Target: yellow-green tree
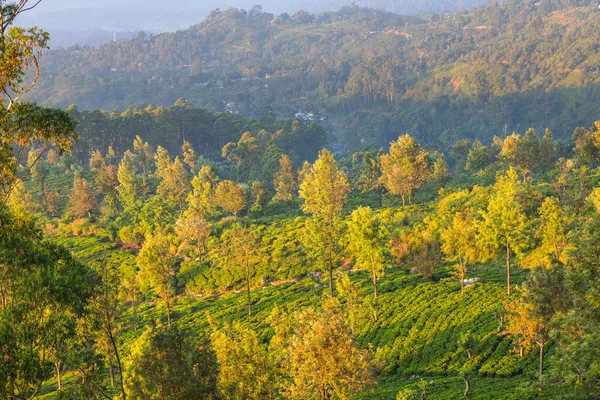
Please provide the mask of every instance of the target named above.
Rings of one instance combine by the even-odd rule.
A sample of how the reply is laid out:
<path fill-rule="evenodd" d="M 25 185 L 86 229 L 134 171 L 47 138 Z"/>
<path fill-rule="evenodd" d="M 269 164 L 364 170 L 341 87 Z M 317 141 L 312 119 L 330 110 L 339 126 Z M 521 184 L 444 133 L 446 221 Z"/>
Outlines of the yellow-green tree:
<path fill-rule="evenodd" d="M 296 178 L 293 168 L 291 159 L 283 153 L 279 162 L 280 166 L 277 172 L 275 173 L 273 182 L 276 193 L 274 199 L 279 201 L 290 202 L 295 198 L 298 189 Z"/>
<path fill-rule="evenodd" d="M 185 164 L 189 166 L 191 174 L 193 175 L 196 173 L 196 169 L 197 157 L 195 152 L 191 144 L 185 139 L 181 147 L 181 155 Z"/>
<path fill-rule="evenodd" d="M 218 385 L 219 393 L 224 399 L 238 399 L 261 400 L 276 399 L 280 398 L 277 386 L 278 380 L 274 363 L 266 345 L 262 344 L 257 334 L 250 329 L 237 322 L 232 324 L 225 324 L 219 328 L 213 319 L 209 319 L 212 327 L 211 340 L 219 365 Z"/>
<path fill-rule="evenodd" d="M 208 216 L 214 213 L 215 199 L 215 190 L 218 183 L 218 178 L 210 166 L 202 166 L 197 175 L 192 180 L 192 192 L 187 196 L 188 211 L 196 215 Z"/>
<path fill-rule="evenodd" d="M 245 190 L 241 186 L 230 180 L 225 180 L 218 183 L 214 195 L 215 203 L 225 211 L 233 214 L 236 220 L 238 212 L 244 210 L 246 206 L 247 194 Z"/>
<path fill-rule="evenodd" d="M 256 274 L 257 269 L 265 260 L 265 256 L 262 251 L 260 238 L 254 230 L 237 224 L 225 231 L 221 237 L 221 245 L 217 262 L 219 266 L 228 270 L 235 274 L 242 274 L 245 283 L 247 294 L 248 315 L 252 316 L 251 299 L 251 290 L 252 280 Z"/>
<path fill-rule="evenodd" d="M 464 280 L 468 270 L 467 264 L 478 261 L 480 252 L 477 242 L 478 228 L 478 222 L 468 213 L 464 212 L 455 214 L 452 220 L 452 224 L 442 231 L 441 235 L 442 243 L 442 249 L 448 261 L 459 263 L 454 266 L 455 274 L 459 277 L 461 284 L 461 294 L 464 293 Z"/>
<path fill-rule="evenodd" d="M 175 269 L 176 261 L 174 256 L 171 252 L 169 239 L 162 235 L 156 235 L 148 238 L 142 247 L 137 257 L 137 263 L 139 270 L 140 283 L 143 288 L 152 290 L 161 300 L 164 307 L 166 308 L 168 325 L 171 326 L 171 312 L 173 304 L 174 290 L 172 284 L 172 279 L 176 272 Z"/>
<path fill-rule="evenodd" d="M 190 191 L 187 172 L 179 157 L 176 157 L 173 162 L 159 168 L 164 168 L 160 175 L 161 179 L 160 183 L 157 189 L 157 194 L 173 200 L 178 206 L 181 211 Z"/>
<path fill-rule="evenodd" d="M 341 220 L 342 209 L 347 199 L 348 194 L 351 188 L 347 176 L 339 167 L 332 153 L 324 149 L 320 153 L 319 157 L 310 170 L 306 174 L 300 186 L 300 196 L 304 201 L 302 211 L 313 216 L 306 220 L 305 227 L 304 243 L 311 250 L 311 254 L 323 268 L 327 268 L 329 272 L 329 282 L 330 296 L 333 296 L 333 272 L 340 258 L 340 242 L 342 235 L 343 224 Z"/>
<path fill-rule="evenodd" d="M 482 212 L 483 220 L 482 229 L 479 235 L 479 239 L 484 247 L 488 249 L 488 257 L 494 257 L 504 248 L 507 272 L 507 292 L 510 296 L 510 280 L 511 252 L 521 255 L 527 244 L 528 240 L 527 232 L 528 226 L 527 219 L 518 198 L 519 184 L 518 176 L 515 170 L 511 167 L 507 173 L 498 177 L 494 186 L 492 194 L 488 204 L 487 210 Z"/>
<path fill-rule="evenodd" d="M 386 259 L 385 256 L 386 231 L 378 215 L 369 207 L 360 207 L 353 211 L 348 222 L 347 241 L 347 249 L 354 261 L 357 268 L 364 270 L 370 271 L 373 285 L 373 297 L 377 299 L 377 280 L 383 276 Z"/>
<path fill-rule="evenodd" d="M 391 143 L 389 153 L 381 156 L 381 166 L 382 174 L 380 180 L 389 192 L 396 195 L 400 195 L 405 206 L 405 197 L 408 196 L 409 203 L 412 203 L 412 197 L 414 190 L 418 189 L 431 178 L 432 172 L 431 160 L 428 153 L 409 135 L 404 135 Z"/>
<path fill-rule="evenodd" d="M 561 207 L 559 201 L 553 197 L 547 197 L 538 210 L 539 213 L 538 224 L 536 228 L 535 236 L 538 240 L 539 244 L 533 251 L 524 258 L 522 264 L 527 267 L 536 267 L 543 266 L 548 268 L 557 263 L 566 264 L 567 260 L 566 254 L 569 244 L 568 235 L 568 217 Z"/>
<path fill-rule="evenodd" d="M 372 378 L 373 367 L 372 358 L 369 350 L 360 349 L 354 341 L 350 330 L 344 323 L 338 302 L 334 300 L 328 300 L 324 310 L 318 310 L 309 307 L 295 313 L 291 327 L 291 331 L 287 333 L 287 337 L 281 340 L 285 348 L 285 369 L 291 377 L 291 381 L 284 385 L 284 396 L 291 399 L 349 399 L 352 393 L 363 392 L 373 383 Z"/>

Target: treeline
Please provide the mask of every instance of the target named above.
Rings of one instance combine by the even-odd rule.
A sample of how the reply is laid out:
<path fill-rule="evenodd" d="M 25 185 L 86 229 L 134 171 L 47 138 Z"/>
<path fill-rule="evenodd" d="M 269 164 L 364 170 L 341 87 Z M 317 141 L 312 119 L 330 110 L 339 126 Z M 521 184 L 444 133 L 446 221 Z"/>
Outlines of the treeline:
<path fill-rule="evenodd" d="M 98 110 L 92 111 L 79 111 L 74 105 L 66 109 L 76 124 L 77 141 L 73 147 L 72 155 L 78 163 L 87 162 L 90 153 L 97 150 L 106 153 L 110 147 L 115 152 L 122 153 L 129 148 L 136 137 L 143 136 L 151 147 L 161 146 L 171 152 L 177 152 L 185 141 L 199 154 L 212 159 L 219 159 L 224 145 L 230 142 L 244 141 L 242 137 L 246 132 L 258 138 L 260 143 L 256 143 L 255 147 L 269 147 L 272 153 L 287 153 L 298 163 L 315 158 L 317 153 L 330 139 L 322 127 L 315 124 L 304 124 L 292 119 L 276 120 L 271 110 L 266 110 L 262 117 L 257 119 L 245 118 L 232 113 L 213 114 L 206 110 L 195 108 L 188 102 L 180 98 L 174 105 L 168 108 L 149 106 L 143 109 L 130 108 L 123 112 Z M 253 168 L 261 165 L 260 159 L 254 159 Z M 246 151 L 251 152 L 255 149 L 251 145 Z M 268 164 L 272 161 L 264 160 Z"/>

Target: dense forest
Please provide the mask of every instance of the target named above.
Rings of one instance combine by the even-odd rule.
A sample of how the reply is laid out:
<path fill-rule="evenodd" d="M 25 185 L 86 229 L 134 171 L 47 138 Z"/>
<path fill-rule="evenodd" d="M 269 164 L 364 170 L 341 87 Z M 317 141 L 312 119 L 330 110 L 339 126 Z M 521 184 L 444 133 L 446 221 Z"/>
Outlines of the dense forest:
<path fill-rule="evenodd" d="M 490 144 L 494 135 L 502 136 L 534 127 L 540 132 L 548 126 L 560 140 L 568 138 L 574 126 L 589 126 L 595 121 L 599 74 L 597 54 L 600 19 L 595 1 L 557 1 L 512 0 L 502 3 L 494 3 L 467 11 L 419 16 L 404 16 L 352 6 L 315 16 L 305 12 L 275 16 L 255 7 L 248 11 L 233 9 L 212 12 L 204 21 L 184 31 L 153 36 L 141 34 L 136 38 L 107 44 L 99 48 L 79 47 L 47 52 L 43 59 L 41 80 L 29 97 L 47 105 L 66 107 L 73 103 L 81 109 L 145 108 L 148 104 L 167 107 L 183 96 L 197 107 L 258 117 L 270 106 L 278 118 L 293 118 L 298 112 L 307 120 L 326 119 L 347 155 L 367 145 L 377 148 L 386 145 L 402 133 L 409 132 L 419 140 L 443 150 L 464 137 Z"/>
<path fill-rule="evenodd" d="M 432 139 L 402 132 L 381 145 L 339 150 L 322 113 L 282 119 L 277 106 L 265 107 L 254 117 L 197 108 L 181 97 L 165 105 L 128 106 L 122 111 L 88 110 L 84 107 L 53 108 L 25 101 L 46 58 L 49 35 L 37 28 L 16 28 L 12 22 L 33 4 L 25 0 L 14 3 L 0 2 L 0 97 L 0 398 L 12 399 L 457 399 L 597 399 L 600 388 L 600 122 L 564 121 L 571 133 L 558 135 L 551 129 L 556 112 L 547 115 L 544 129 L 530 127 L 506 135 L 489 130 L 485 140 L 461 136 L 438 139 L 447 145 L 441 151 Z M 527 10 L 528 4 L 507 2 L 455 16 L 488 15 L 489 9 Z M 348 96 L 345 83 L 337 101 L 375 108 L 379 99 Z M 412 26 L 428 31 L 433 25 L 420 17 L 389 16 Z M 575 21 L 593 25 L 591 8 L 582 4 Z M 266 16 L 258 8 L 239 22 L 240 29 Z M 583 45 L 593 47 L 582 24 L 573 24 Z M 561 3 L 549 6 L 544 18 L 554 18 Z M 382 101 L 392 107 L 402 107 L 394 95 Z M 352 7 L 340 11 L 355 16 L 366 11 Z M 526 85 L 550 85 L 557 77 L 544 75 L 549 81 Z M 554 46 L 557 42 L 540 40 L 539 46 Z M 412 99 L 418 104 L 430 104 L 428 98 Z M 495 101 L 479 98 L 481 108 Z M 453 130 L 453 119 L 439 121 Z M 212 14 L 214 26 L 225 16 Z M 111 44 L 115 49 L 136 41 Z"/>

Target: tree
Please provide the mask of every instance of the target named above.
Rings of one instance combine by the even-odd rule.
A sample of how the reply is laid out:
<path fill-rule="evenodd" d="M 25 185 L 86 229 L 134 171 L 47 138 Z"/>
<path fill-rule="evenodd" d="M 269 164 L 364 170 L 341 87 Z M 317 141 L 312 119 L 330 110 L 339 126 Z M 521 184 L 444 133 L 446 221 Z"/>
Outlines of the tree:
<path fill-rule="evenodd" d="M 259 181 L 253 181 L 251 186 L 253 201 L 249 211 L 258 212 L 262 211 L 263 207 L 266 202 L 265 197 L 266 193 L 264 185 Z"/>
<path fill-rule="evenodd" d="M 547 197 L 544 201 L 539 209 L 539 217 L 535 237 L 539 240 L 539 245 L 531 253 L 527 255 L 523 261 L 523 265 L 530 267 L 535 267 L 544 266 L 548 268 L 557 263 L 566 264 L 567 250 L 569 243 L 567 235 L 567 229 L 568 219 L 565 212 L 562 209 L 558 200 L 552 197 Z"/>
<path fill-rule="evenodd" d="M 218 181 L 218 179 L 210 166 L 202 166 L 197 176 L 192 179 L 192 185 L 193 191 L 187 196 L 188 209 L 186 212 L 191 215 L 209 217 L 214 211 L 214 194 Z"/>
<path fill-rule="evenodd" d="M 57 149 L 61 155 L 70 150 L 72 143 L 78 136 L 74 133 L 74 123 L 69 113 L 65 111 L 36 105 L 22 100 L 23 96 L 33 89 L 40 75 L 40 57 L 48 47 L 49 35 L 41 29 L 35 27 L 27 29 L 13 26 L 15 18 L 38 5 L 41 1 L 20 0 L 12 3 L 0 2 L 0 11 L 2 18 L 0 25 L 0 55 L 1 70 L 0 79 L 0 96 L 2 104 L 0 108 L 0 212 L 4 209 L 12 192 L 19 183 L 23 181 L 51 147 Z M 36 157 L 28 161 L 25 169 L 19 171 L 19 165 L 26 163 L 23 158 L 34 143 L 38 146 Z"/>
<path fill-rule="evenodd" d="M 86 266 L 74 260 L 69 250 L 42 239 L 41 232 L 35 228 L 32 221 L 19 216 L 0 213 L 0 288 L 0 347 L 2 351 L 2 362 L 0 368 L 0 398 L 35 398 L 44 381 L 51 379 L 53 362 L 63 357 L 64 343 L 78 342 L 77 321 L 88 318 L 87 305 L 98 282 L 98 276 Z"/>
<path fill-rule="evenodd" d="M 432 171 L 428 153 L 409 135 L 404 135 L 399 137 L 397 141 L 392 142 L 390 146 L 389 154 L 381 156 L 381 163 L 382 175 L 380 179 L 381 183 L 392 193 L 396 195 L 400 195 L 405 206 L 405 196 L 408 195 L 409 202 L 412 203 L 412 197 L 414 190 L 419 188 L 430 179 Z"/>
<path fill-rule="evenodd" d="M 503 145 L 500 155 L 500 157 L 506 161 L 512 166 L 521 169 L 523 176 L 523 182 L 525 183 L 527 178 L 527 174 L 533 170 L 539 163 L 540 159 L 540 143 L 533 129 L 529 129 L 523 137 L 515 133 L 505 139 Z"/>
<path fill-rule="evenodd" d="M 277 200 L 291 203 L 296 195 L 297 191 L 297 186 L 296 175 L 294 172 L 291 159 L 286 154 L 282 154 L 279 162 L 280 164 L 279 170 L 275 174 L 273 184 L 276 192 L 274 200 Z"/>
<path fill-rule="evenodd" d="M 233 213 L 235 219 L 237 219 L 238 212 L 244 210 L 246 206 L 246 201 L 247 195 L 243 188 L 231 180 L 226 180 L 218 183 L 216 188 L 214 197 L 215 199 L 215 203 L 226 212 Z"/>
<path fill-rule="evenodd" d="M 436 156 L 433 166 L 432 179 L 438 186 L 442 187 L 446 185 L 450 179 L 451 175 L 450 170 L 442 152 Z"/>
<path fill-rule="evenodd" d="M 362 156 L 362 163 L 358 177 L 357 177 L 355 186 L 362 192 L 360 193 L 372 192 L 377 193 L 380 207 L 382 204 L 382 196 L 385 189 L 380 180 L 381 174 L 381 169 L 380 156 L 367 152 Z"/>
<path fill-rule="evenodd" d="M 139 169 L 145 174 L 150 169 L 152 162 L 153 155 L 152 154 L 152 150 L 148 142 L 144 142 L 140 137 L 141 136 L 136 136 L 133 143 L 134 153 L 134 157 L 135 163 Z"/>
<path fill-rule="evenodd" d="M 196 165 L 197 159 L 196 154 L 192 146 L 188 141 L 184 140 L 181 149 L 181 153 L 184 163 L 188 165 L 191 173 L 193 176 L 196 172 Z"/>
<path fill-rule="evenodd" d="M 150 236 L 146 241 L 137 257 L 137 263 L 139 270 L 140 282 L 143 288 L 149 288 L 155 292 L 160 298 L 167 311 L 167 317 L 168 325 L 171 326 L 171 314 L 174 292 L 172 285 L 172 279 L 175 274 L 175 259 L 170 250 L 170 244 L 167 238 L 161 235 Z"/>
<path fill-rule="evenodd" d="M 322 266 L 329 269 L 329 282 L 330 296 L 333 297 L 333 271 L 339 259 L 339 251 L 342 225 L 340 217 L 350 189 L 350 185 L 346 174 L 340 170 L 332 153 L 324 149 L 310 170 L 306 174 L 300 186 L 300 197 L 305 200 L 301 207 L 306 214 L 311 214 L 312 218 L 306 220 L 304 241 L 307 246 L 313 250 L 314 255 Z"/>
<path fill-rule="evenodd" d="M 598 313 L 598 304 L 597 300 L 600 296 L 600 276 L 598 262 L 600 258 L 600 215 L 596 212 L 585 217 L 584 225 L 573 236 L 573 249 L 568 252 L 567 265 L 565 271 L 565 277 L 567 292 L 557 292 L 552 300 L 557 301 L 562 297 L 567 300 L 567 308 L 555 316 L 552 322 L 553 329 L 552 338 L 557 341 L 559 348 L 558 364 L 561 375 L 578 390 L 582 391 L 585 396 L 593 399 L 600 391 L 600 317 Z"/>
<path fill-rule="evenodd" d="M 74 215 L 79 216 L 87 215 L 91 217 L 93 211 L 97 205 L 97 201 L 95 192 L 85 179 L 76 174 L 74 182 L 73 190 L 69 198 L 70 206 L 70 210 Z"/>
<path fill-rule="evenodd" d="M 556 151 L 556 144 L 553 139 L 551 131 L 546 128 L 544 136 L 539 145 L 540 164 L 545 168 L 549 168 L 552 167 L 555 161 Z"/>
<path fill-rule="evenodd" d="M 284 393 L 287 398 L 296 399 L 348 399 L 351 393 L 362 392 L 372 384 L 372 358 L 370 352 L 359 348 L 353 340 L 350 329 L 344 324 L 339 304 L 334 300 L 329 300 L 324 309 L 319 311 L 309 307 L 295 313 L 287 338 L 281 339 L 285 349 L 285 369 L 291 375 L 292 381 L 284 387 Z"/>
<path fill-rule="evenodd" d="M 545 346 L 551 341 L 550 324 L 555 315 L 567 310 L 569 303 L 569 294 L 565 279 L 564 268 L 560 266 L 554 266 L 550 268 L 537 268 L 533 270 L 531 275 L 524 285 L 522 297 L 512 301 L 507 306 L 507 325 L 506 332 L 516 340 L 521 349 L 530 347 L 533 342 L 539 346 L 539 383 L 541 387 L 543 372 L 543 354 Z"/>
<path fill-rule="evenodd" d="M 251 399 L 258 400 L 279 398 L 277 388 L 278 380 L 276 374 L 276 368 L 274 361 L 268 351 L 267 346 L 263 345 L 256 333 L 238 322 L 227 324 L 219 328 L 213 318 L 208 318 L 212 327 L 211 340 L 218 361 L 220 372 L 218 378 L 218 386 L 220 395 L 227 399 Z"/>
<path fill-rule="evenodd" d="M 43 196 L 45 189 L 45 183 L 47 172 L 46 166 L 43 161 L 39 159 L 38 151 L 34 149 L 31 149 L 28 154 L 27 166 L 30 168 L 32 181 Z"/>
<path fill-rule="evenodd" d="M 122 355 L 119 347 L 120 343 L 120 336 L 123 330 L 122 319 L 125 312 L 125 306 L 121 298 L 121 272 L 118 267 L 104 260 L 93 263 L 94 267 L 100 278 L 98 289 L 90 299 L 89 304 L 89 310 L 92 318 L 88 321 L 90 334 L 94 337 L 96 345 L 101 348 L 101 352 L 105 357 L 109 364 L 109 371 L 111 382 L 114 386 L 113 366 L 112 361 L 116 362 L 119 374 L 119 384 L 121 392 L 121 399 L 126 400 L 126 395 L 123 375 L 124 371 L 122 360 Z"/>
<path fill-rule="evenodd" d="M 476 262 L 479 258 L 480 250 L 477 245 L 478 223 L 469 213 L 456 213 L 452 221 L 452 225 L 443 230 L 441 234 L 442 244 L 442 249 L 448 261 L 459 262 L 455 267 L 455 273 L 459 276 L 461 284 L 461 294 L 464 294 L 464 279 L 468 271 L 467 264 Z"/>
<path fill-rule="evenodd" d="M 175 326 L 168 327 L 161 326 L 147 330 L 133 343 L 127 365 L 127 389 L 131 397 L 135 399 L 161 398 L 165 400 L 190 399 L 208 400 L 216 398 L 217 393 L 217 363 L 212 349 L 206 344 L 198 343 L 189 332 Z"/>
<path fill-rule="evenodd" d="M 248 317 L 252 315 L 251 302 L 251 284 L 252 279 L 256 274 L 258 268 L 264 261 L 265 257 L 262 252 L 260 242 L 260 237 L 251 229 L 236 224 L 233 228 L 225 231 L 222 235 L 221 240 L 222 244 L 220 248 L 217 262 L 223 268 L 230 271 L 235 274 L 241 274 L 245 283 L 247 294 Z"/>
<path fill-rule="evenodd" d="M 173 200 L 178 205 L 180 210 L 182 210 L 190 191 L 187 173 L 184 166 L 179 157 L 176 157 L 173 163 L 161 166 L 161 180 L 157 189 L 157 194 Z"/>
<path fill-rule="evenodd" d="M 187 245 L 195 243 L 197 254 L 199 258 L 206 252 L 206 242 L 210 236 L 211 229 L 211 225 L 202 214 L 198 214 L 193 212 L 187 212 L 176 222 L 175 230 L 183 245 Z"/>
<path fill-rule="evenodd" d="M 386 241 L 386 232 L 377 214 L 372 211 L 370 207 L 360 207 L 353 211 L 348 222 L 347 241 L 348 245 L 347 247 L 355 262 L 356 267 L 370 271 L 374 289 L 373 294 L 375 300 L 377 297 L 377 280 L 383 276 L 384 268 L 386 260 L 384 252 Z"/>
<path fill-rule="evenodd" d="M 511 167 L 506 174 L 498 177 L 494 186 L 492 195 L 488 204 L 487 211 L 482 212 L 484 222 L 479 238 L 484 246 L 488 248 L 490 256 L 495 256 L 500 248 L 504 248 L 506 256 L 507 278 L 507 292 L 510 296 L 510 280 L 511 252 L 521 255 L 527 244 L 527 219 L 518 198 L 519 183 L 517 173 Z"/>
<path fill-rule="evenodd" d="M 121 201 L 124 206 L 130 208 L 134 206 L 140 195 L 141 190 L 141 186 L 134 169 L 128 159 L 124 158 L 120 162 L 117 174 L 119 184 L 116 189 L 117 189 Z"/>

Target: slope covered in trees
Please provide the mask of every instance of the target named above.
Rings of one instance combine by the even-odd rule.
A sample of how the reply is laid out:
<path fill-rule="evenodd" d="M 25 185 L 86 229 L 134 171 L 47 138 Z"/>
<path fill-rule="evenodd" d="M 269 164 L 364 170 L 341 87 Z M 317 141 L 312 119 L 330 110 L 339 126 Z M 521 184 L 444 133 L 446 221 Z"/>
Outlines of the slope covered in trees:
<path fill-rule="evenodd" d="M 148 103 L 169 106 L 182 96 L 197 106 L 217 111 L 228 110 L 248 115 L 261 115 L 266 107 L 272 107 L 278 117 L 290 118 L 299 112 L 308 112 L 302 117 L 317 119 L 324 117 L 332 121 L 336 134 L 349 153 L 368 145 L 380 147 L 407 131 L 423 142 L 447 146 L 464 137 L 489 143 L 493 137 L 533 127 L 540 131 L 549 126 L 557 138 L 567 138 L 575 125 L 589 125 L 596 119 L 594 105 L 598 100 L 597 40 L 600 20 L 595 2 L 536 2 L 532 0 L 515 0 L 457 13 L 409 17 L 353 7 L 318 16 L 302 13 L 274 16 L 255 8 L 248 12 L 234 9 L 213 12 L 203 22 L 184 31 L 111 43 L 97 49 L 80 47 L 48 52 L 45 56 L 41 81 L 32 96 L 41 103 L 66 107 L 75 102 L 80 108 L 125 109 L 136 103 L 144 109 Z"/>

